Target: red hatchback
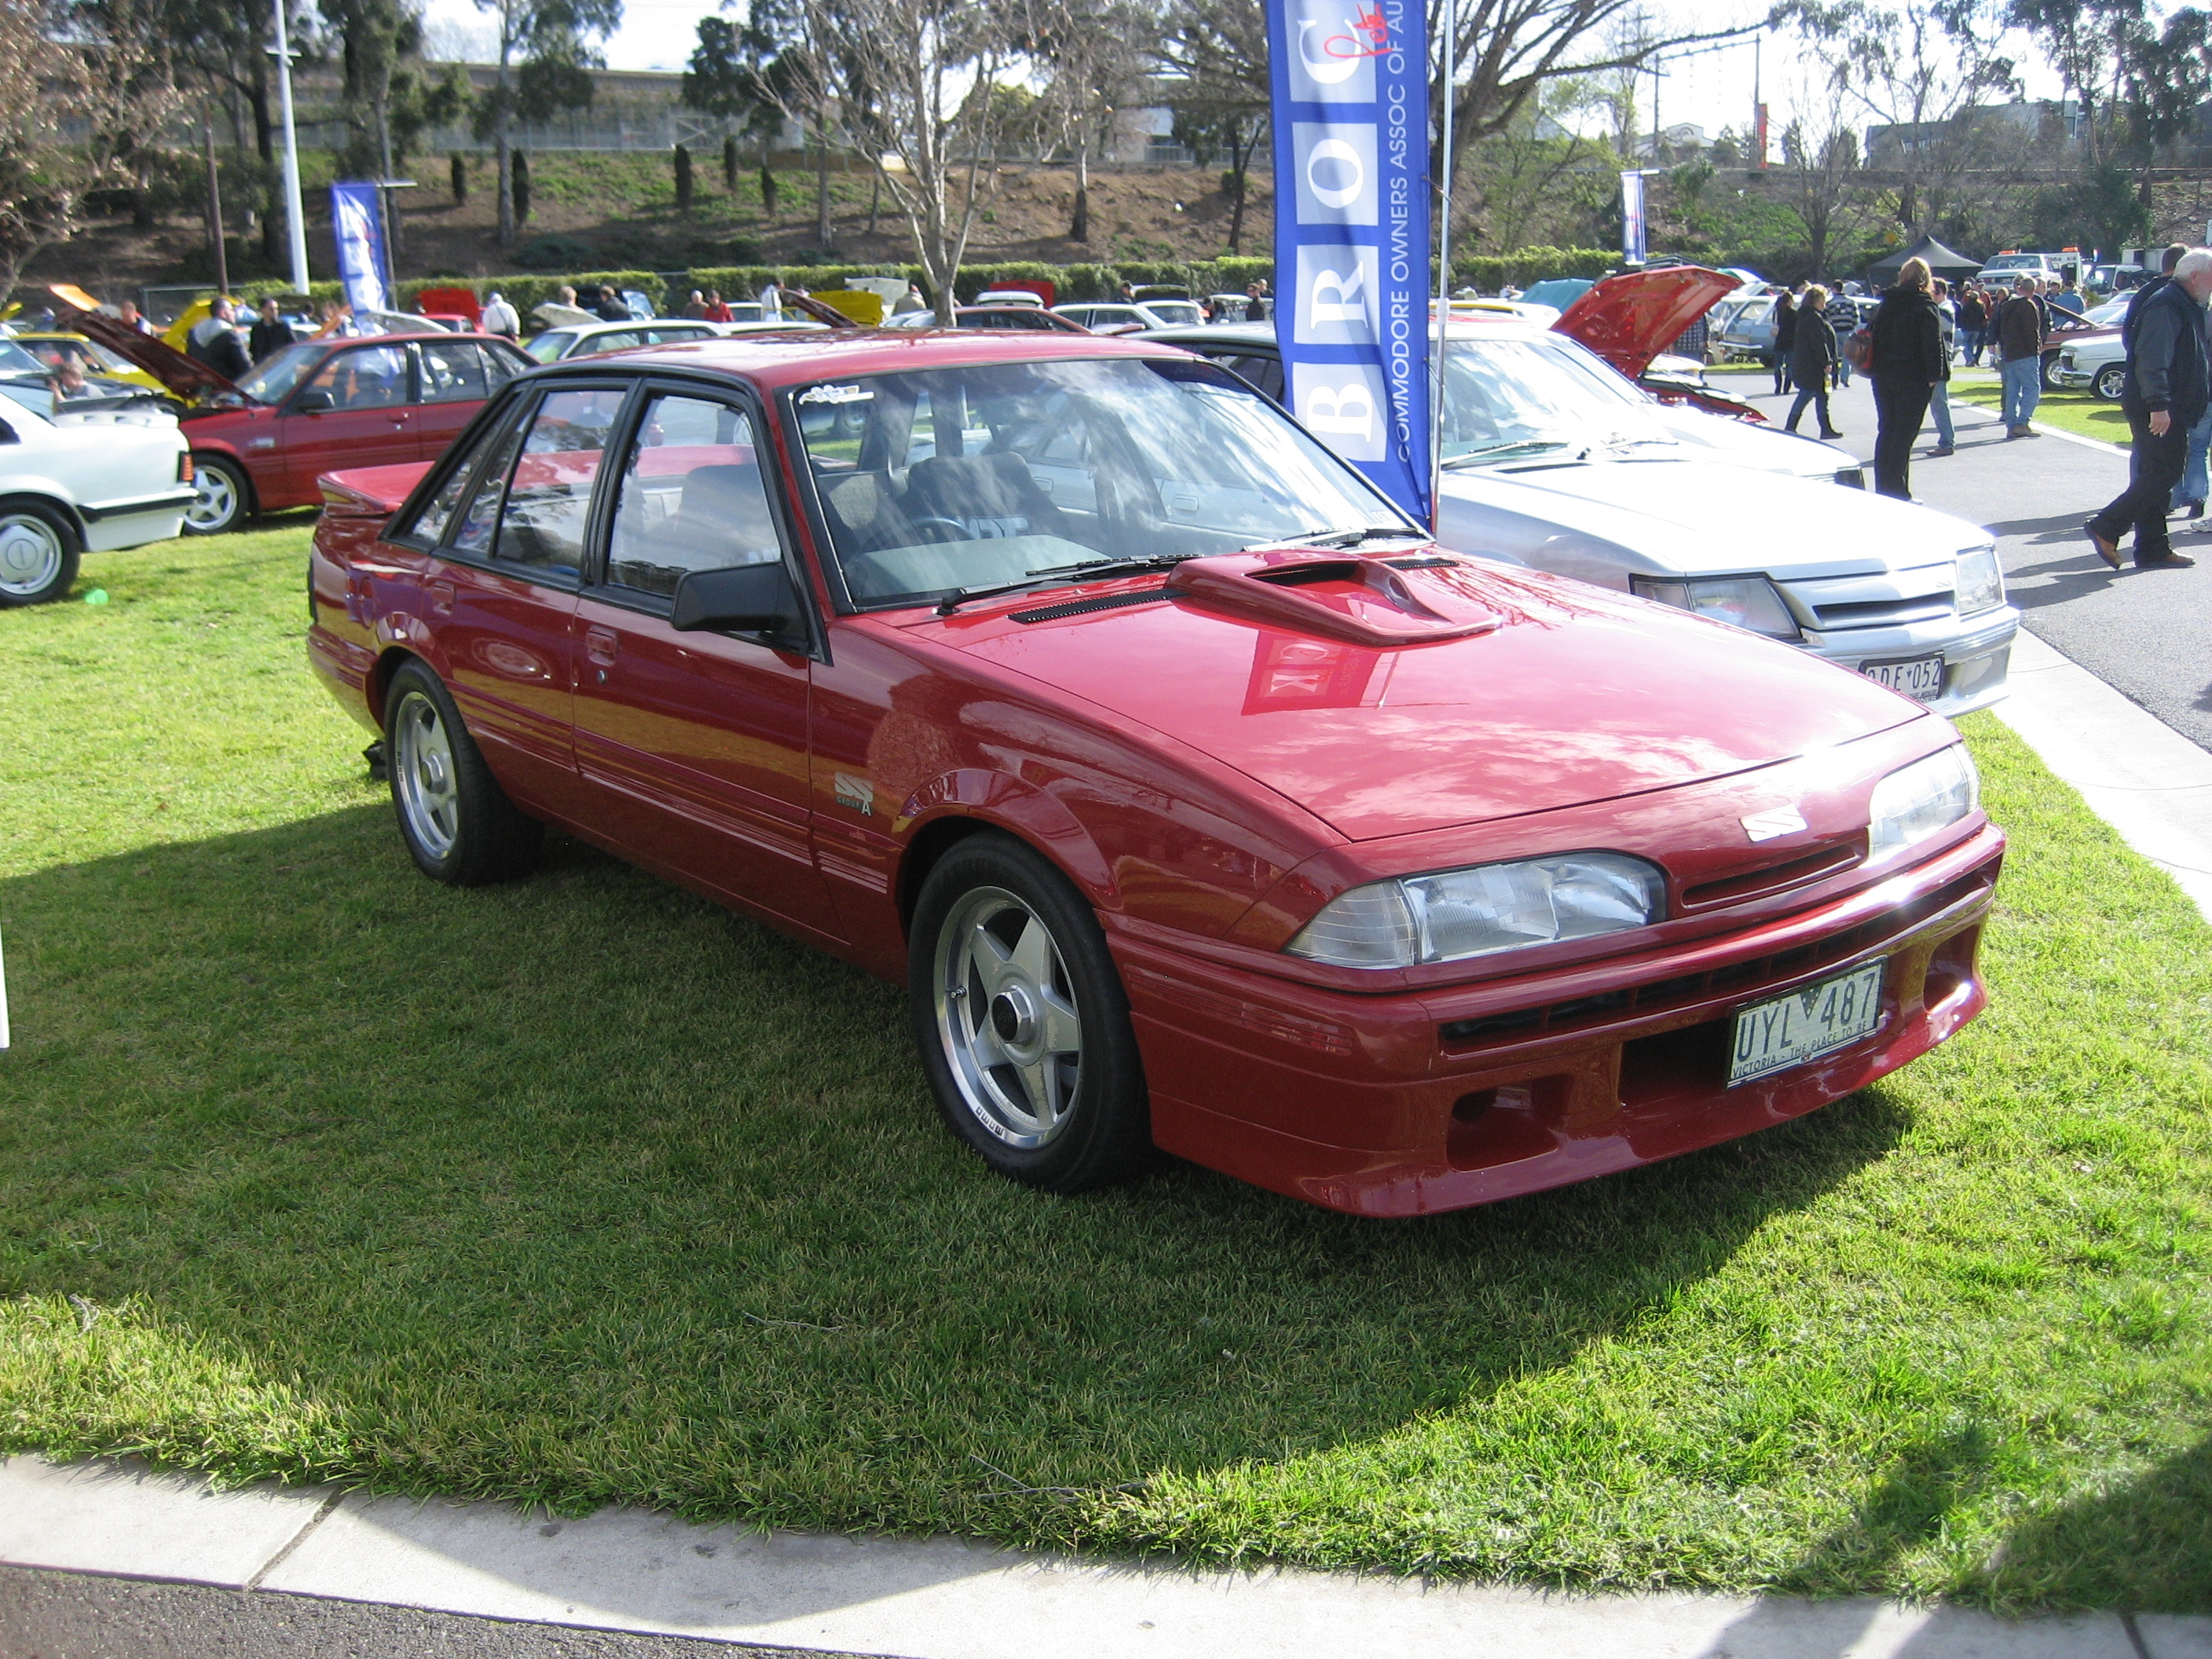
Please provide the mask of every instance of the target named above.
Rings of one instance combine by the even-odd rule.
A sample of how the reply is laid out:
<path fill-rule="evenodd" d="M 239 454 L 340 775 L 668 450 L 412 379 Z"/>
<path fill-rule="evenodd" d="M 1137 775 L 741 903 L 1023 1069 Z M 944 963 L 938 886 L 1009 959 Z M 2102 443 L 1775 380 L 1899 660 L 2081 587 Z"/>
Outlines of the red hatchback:
<path fill-rule="evenodd" d="M 421 334 L 302 341 L 270 356 L 232 389 L 184 412 L 181 421 L 193 454 L 197 497 L 185 515 L 186 533 L 209 535 L 234 530 L 254 513 L 315 504 L 321 499 L 317 479 L 333 468 L 429 460 L 440 456 L 492 394 L 533 363 L 503 338 L 432 330 Z"/>
<path fill-rule="evenodd" d="M 925 1069 L 949 1127 L 1002 1173 L 1059 1192 L 1124 1176 L 1160 1148 L 1322 1206 L 1394 1217 L 1481 1203 L 1680 1154 L 1802 1115 L 1883 1076 L 1952 1035 L 1985 1005 L 1975 960 L 2003 848 L 1948 723 L 1863 678 L 1733 628 L 1622 595 L 1445 552 L 1279 410 L 1223 370 L 1162 346 L 1092 337 L 859 331 L 838 337 L 728 339 L 547 368 L 509 386 L 438 463 L 332 475 L 311 565 L 313 666 L 345 707 L 384 738 L 400 834 L 425 874 L 460 886 L 522 875 L 550 823 L 906 985 Z"/>

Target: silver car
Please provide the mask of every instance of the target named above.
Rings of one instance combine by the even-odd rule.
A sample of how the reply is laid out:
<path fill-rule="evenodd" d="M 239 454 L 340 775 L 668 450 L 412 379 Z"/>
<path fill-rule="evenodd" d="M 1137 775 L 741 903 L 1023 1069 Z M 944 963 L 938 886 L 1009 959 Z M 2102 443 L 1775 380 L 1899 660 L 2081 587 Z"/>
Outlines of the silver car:
<path fill-rule="evenodd" d="M 1756 465 L 1741 443 L 1734 452 L 1683 441 L 1682 431 L 1692 419 L 1741 428 L 1717 416 L 1622 406 L 1604 418 L 1563 385 L 1555 339 L 1498 327 L 1457 325 L 1448 339 L 1438 539 L 1453 548 L 1580 578 L 1733 623 L 1852 668 L 1951 717 L 2002 697 L 2019 612 L 2007 603 L 1994 540 L 1987 530 L 1924 507 Z"/>

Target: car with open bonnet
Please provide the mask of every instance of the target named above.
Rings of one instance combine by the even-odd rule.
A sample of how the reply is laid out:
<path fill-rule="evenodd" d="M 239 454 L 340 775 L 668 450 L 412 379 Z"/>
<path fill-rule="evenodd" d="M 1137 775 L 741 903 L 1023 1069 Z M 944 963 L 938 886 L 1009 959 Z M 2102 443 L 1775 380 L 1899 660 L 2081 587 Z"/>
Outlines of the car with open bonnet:
<path fill-rule="evenodd" d="M 1401 1217 L 1497 1200 L 1687 1152 L 1814 1111 L 1948 1039 L 1985 1005 L 1976 953 L 2003 850 L 1955 731 L 1922 705 L 1800 651 L 1664 604 L 1443 549 L 1317 441 L 1230 372 L 1163 345 L 1093 337 L 860 330 L 712 341 L 545 367 L 507 386 L 440 459 L 330 474 L 308 572 L 313 670 L 383 749 L 401 842 L 426 876 L 461 887 L 526 874 L 550 825 L 905 985 L 923 1072 L 946 1126 L 1000 1173 L 1061 1193 L 1129 1176 L 1162 1151 L 1335 1210 Z"/>

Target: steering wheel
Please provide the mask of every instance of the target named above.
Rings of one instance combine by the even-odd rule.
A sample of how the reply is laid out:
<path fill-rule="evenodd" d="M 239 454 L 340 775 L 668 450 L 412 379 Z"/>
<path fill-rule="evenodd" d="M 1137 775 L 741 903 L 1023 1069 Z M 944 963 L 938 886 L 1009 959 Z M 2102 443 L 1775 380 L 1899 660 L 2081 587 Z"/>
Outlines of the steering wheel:
<path fill-rule="evenodd" d="M 950 531 L 951 534 L 929 534 L 923 537 L 924 541 L 939 543 L 971 540 L 975 538 L 970 528 L 958 520 L 939 515 L 929 515 L 909 520 L 912 526 L 917 532 L 927 531 Z"/>

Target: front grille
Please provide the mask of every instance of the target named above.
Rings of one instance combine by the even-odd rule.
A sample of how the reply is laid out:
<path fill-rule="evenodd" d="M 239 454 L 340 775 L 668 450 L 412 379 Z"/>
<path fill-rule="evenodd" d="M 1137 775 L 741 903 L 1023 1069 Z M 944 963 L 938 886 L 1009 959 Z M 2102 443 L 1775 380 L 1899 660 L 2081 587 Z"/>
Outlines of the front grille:
<path fill-rule="evenodd" d="M 1159 600 L 1164 598 L 1164 586 L 1135 592 L 1101 596 L 1050 606 L 1010 613 L 1011 620 L 1024 624 L 1035 623 L 1082 614 Z"/>
<path fill-rule="evenodd" d="M 1929 917 L 1968 897 L 1988 882 L 1985 874 L 1976 871 L 1930 895 L 1845 931 L 1794 949 L 1645 985 L 1444 1024 L 1437 1030 L 1445 1047 L 1458 1048 L 1504 1041 L 1518 1042 L 1632 1016 L 1662 1012 L 1711 997 L 1788 980 L 1810 970 L 1855 957 L 1907 933 Z"/>
<path fill-rule="evenodd" d="M 1950 617 L 1955 605 L 1951 592 L 1939 592 L 1910 598 L 1817 605 L 1813 608 L 1817 623 L 1824 628 L 1858 628 L 1900 625 Z"/>
<path fill-rule="evenodd" d="M 1850 842 L 1823 848 L 1795 859 L 1740 873 L 1727 878 L 1686 888 L 1682 894 L 1683 905 L 1692 908 L 1765 896 L 1812 882 L 1856 863 L 1862 854 L 1856 839 Z"/>

